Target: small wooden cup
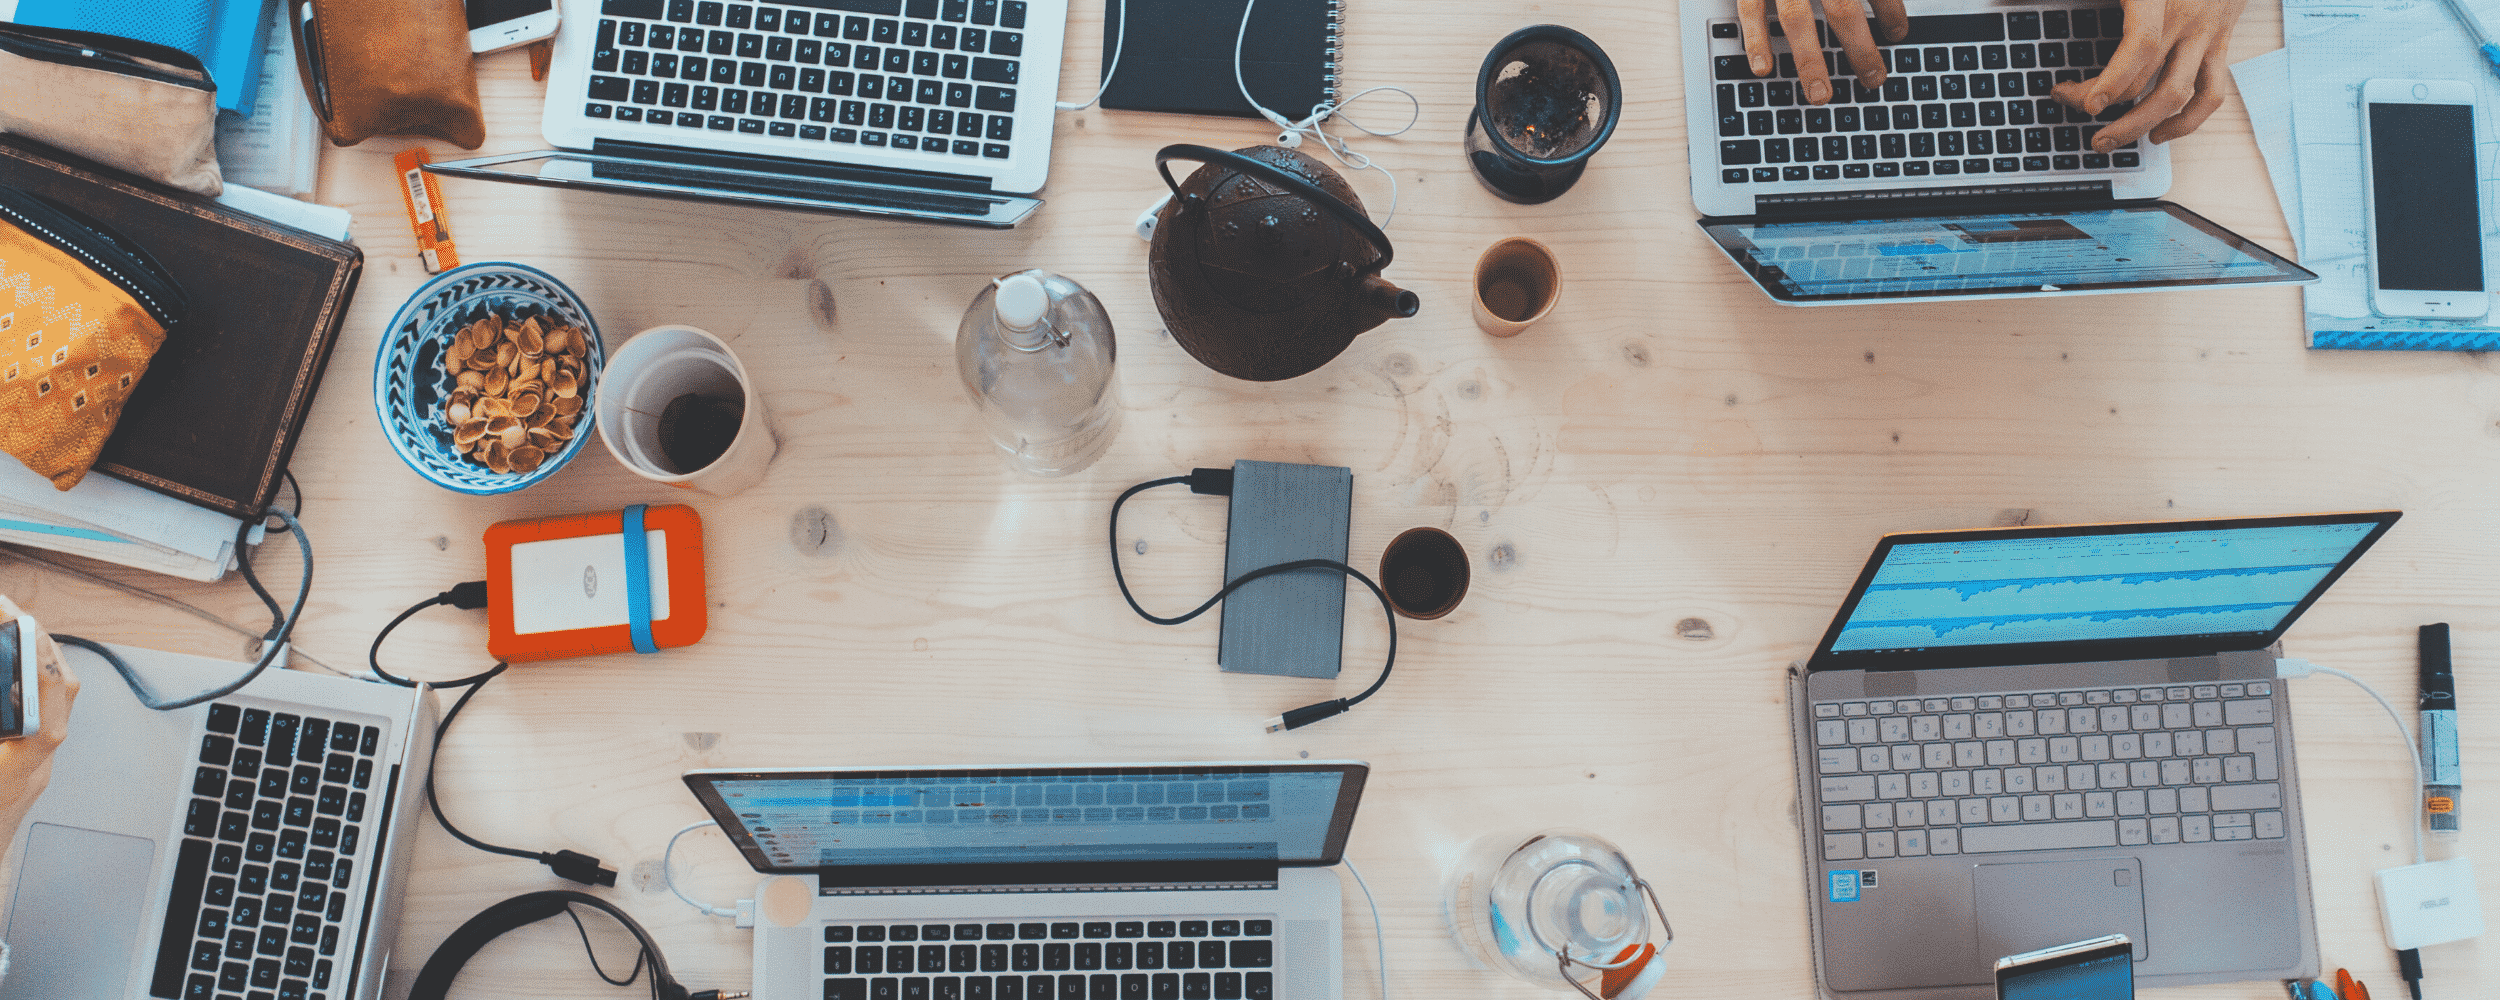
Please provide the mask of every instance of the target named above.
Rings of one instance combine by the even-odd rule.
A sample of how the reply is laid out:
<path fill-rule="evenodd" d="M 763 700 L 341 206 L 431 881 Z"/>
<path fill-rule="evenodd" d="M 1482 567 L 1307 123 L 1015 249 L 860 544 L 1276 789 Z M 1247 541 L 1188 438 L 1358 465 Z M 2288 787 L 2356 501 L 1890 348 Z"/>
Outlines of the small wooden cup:
<path fill-rule="evenodd" d="M 1563 279 L 1559 263 L 1552 250 L 1533 238 L 1509 238 L 1496 243 L 1481 255 L 1474 273 L 1473 316 L 1484 332 L 1497 337 L 1512 337 L 1545 317 L 1558 301 Z"/>

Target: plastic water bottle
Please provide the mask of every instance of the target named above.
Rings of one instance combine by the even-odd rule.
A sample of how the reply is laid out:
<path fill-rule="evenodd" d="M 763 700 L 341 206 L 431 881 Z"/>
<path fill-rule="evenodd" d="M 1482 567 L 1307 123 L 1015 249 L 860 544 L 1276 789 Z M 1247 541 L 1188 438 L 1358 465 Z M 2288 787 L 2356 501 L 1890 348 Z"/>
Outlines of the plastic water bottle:
<path fill-rule="evenodd" d="M 973 301 L 959 328 L 955 352 L 966 392 L 982 414 L 988 434 L 1012 467 L 1036 476 L 1061 476 L 1081 470 L 1101 456 L 1116 435 L 1120 411 L 1114 372 L 1116 345 L 1112 325 L 1097 298 L 1064 276 L 1036 269 L 997 278 Z"/>

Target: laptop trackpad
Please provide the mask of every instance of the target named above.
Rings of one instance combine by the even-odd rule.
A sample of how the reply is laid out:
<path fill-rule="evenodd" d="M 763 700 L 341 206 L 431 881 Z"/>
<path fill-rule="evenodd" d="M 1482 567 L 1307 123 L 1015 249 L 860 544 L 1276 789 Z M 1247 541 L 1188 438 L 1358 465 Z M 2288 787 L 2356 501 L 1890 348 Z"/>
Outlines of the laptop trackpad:
<path fill-rule="evenodd" d="M 68 1000 L 119 1000 L 146 991 L 144 981 L 135 989 L 123 980 L 138 944 L 157 881 L 152 877 L 154 842 L 141 838 L 41 823 L 30 828 L 12 902 L 6 940 L 10 941 L 12 965 L 0 996 Z"/>
<path fill-rule="evenodd" d="M 2131 856 L 2099 860 L 1981 865 L 1973 871 L 1980 958 L 1991 963 L 1997 958 L 2122 932 L 2133 942 L 2136 962 L 2146 959 L 2141 864 Z"/>

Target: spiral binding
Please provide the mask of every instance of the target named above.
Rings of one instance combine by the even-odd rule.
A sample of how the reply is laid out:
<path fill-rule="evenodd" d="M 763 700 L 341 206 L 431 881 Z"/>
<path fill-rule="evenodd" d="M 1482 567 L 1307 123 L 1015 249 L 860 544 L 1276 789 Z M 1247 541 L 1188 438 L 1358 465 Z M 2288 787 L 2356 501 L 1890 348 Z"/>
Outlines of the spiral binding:
<path fill-rule="evenodd" d="M 1323 68 L 1324 73 L 1323 101 L 1332 105 L 1336 102 L 1340 93 L 1338 85 L 1344 26 L 1345 0 L 1329 0 L 1326 52 Z"/>

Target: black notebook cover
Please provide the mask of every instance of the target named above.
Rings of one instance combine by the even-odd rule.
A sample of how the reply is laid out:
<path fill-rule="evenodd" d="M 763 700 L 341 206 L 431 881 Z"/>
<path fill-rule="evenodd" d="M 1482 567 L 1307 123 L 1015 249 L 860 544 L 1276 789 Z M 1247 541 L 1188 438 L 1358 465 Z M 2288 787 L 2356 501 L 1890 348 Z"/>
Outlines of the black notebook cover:
<path fill-rule="evenodd" d="M 142 181 L 13 136 L 0 136 L 0 182 L 75 207 L 146 249 L 183 288 L 191 303 L 189 315 L 171 327 L 93 469 L 238 517 L 257 517 L 270 505 L 303 426 L 363 266 L 359 248 L 255 217 L 202 197 Z"/>
<path fill-rule="evenodd" d="M 1241 80 L 1265 107 L 1298 122 L 1318 104 L 1335 98 L 1342 0 L 1258 0 L 1245 33 L 1241 17 L 1249 0 L 1107 0 L 1101 64 L 1112 67 L 1123 13 L 1127 14 L 1125 47 L 1101 101 L 1104 108 L 1261 118 L 1243 97 L 1234 75 L 1235 42 L 1241 41 Z"/>

